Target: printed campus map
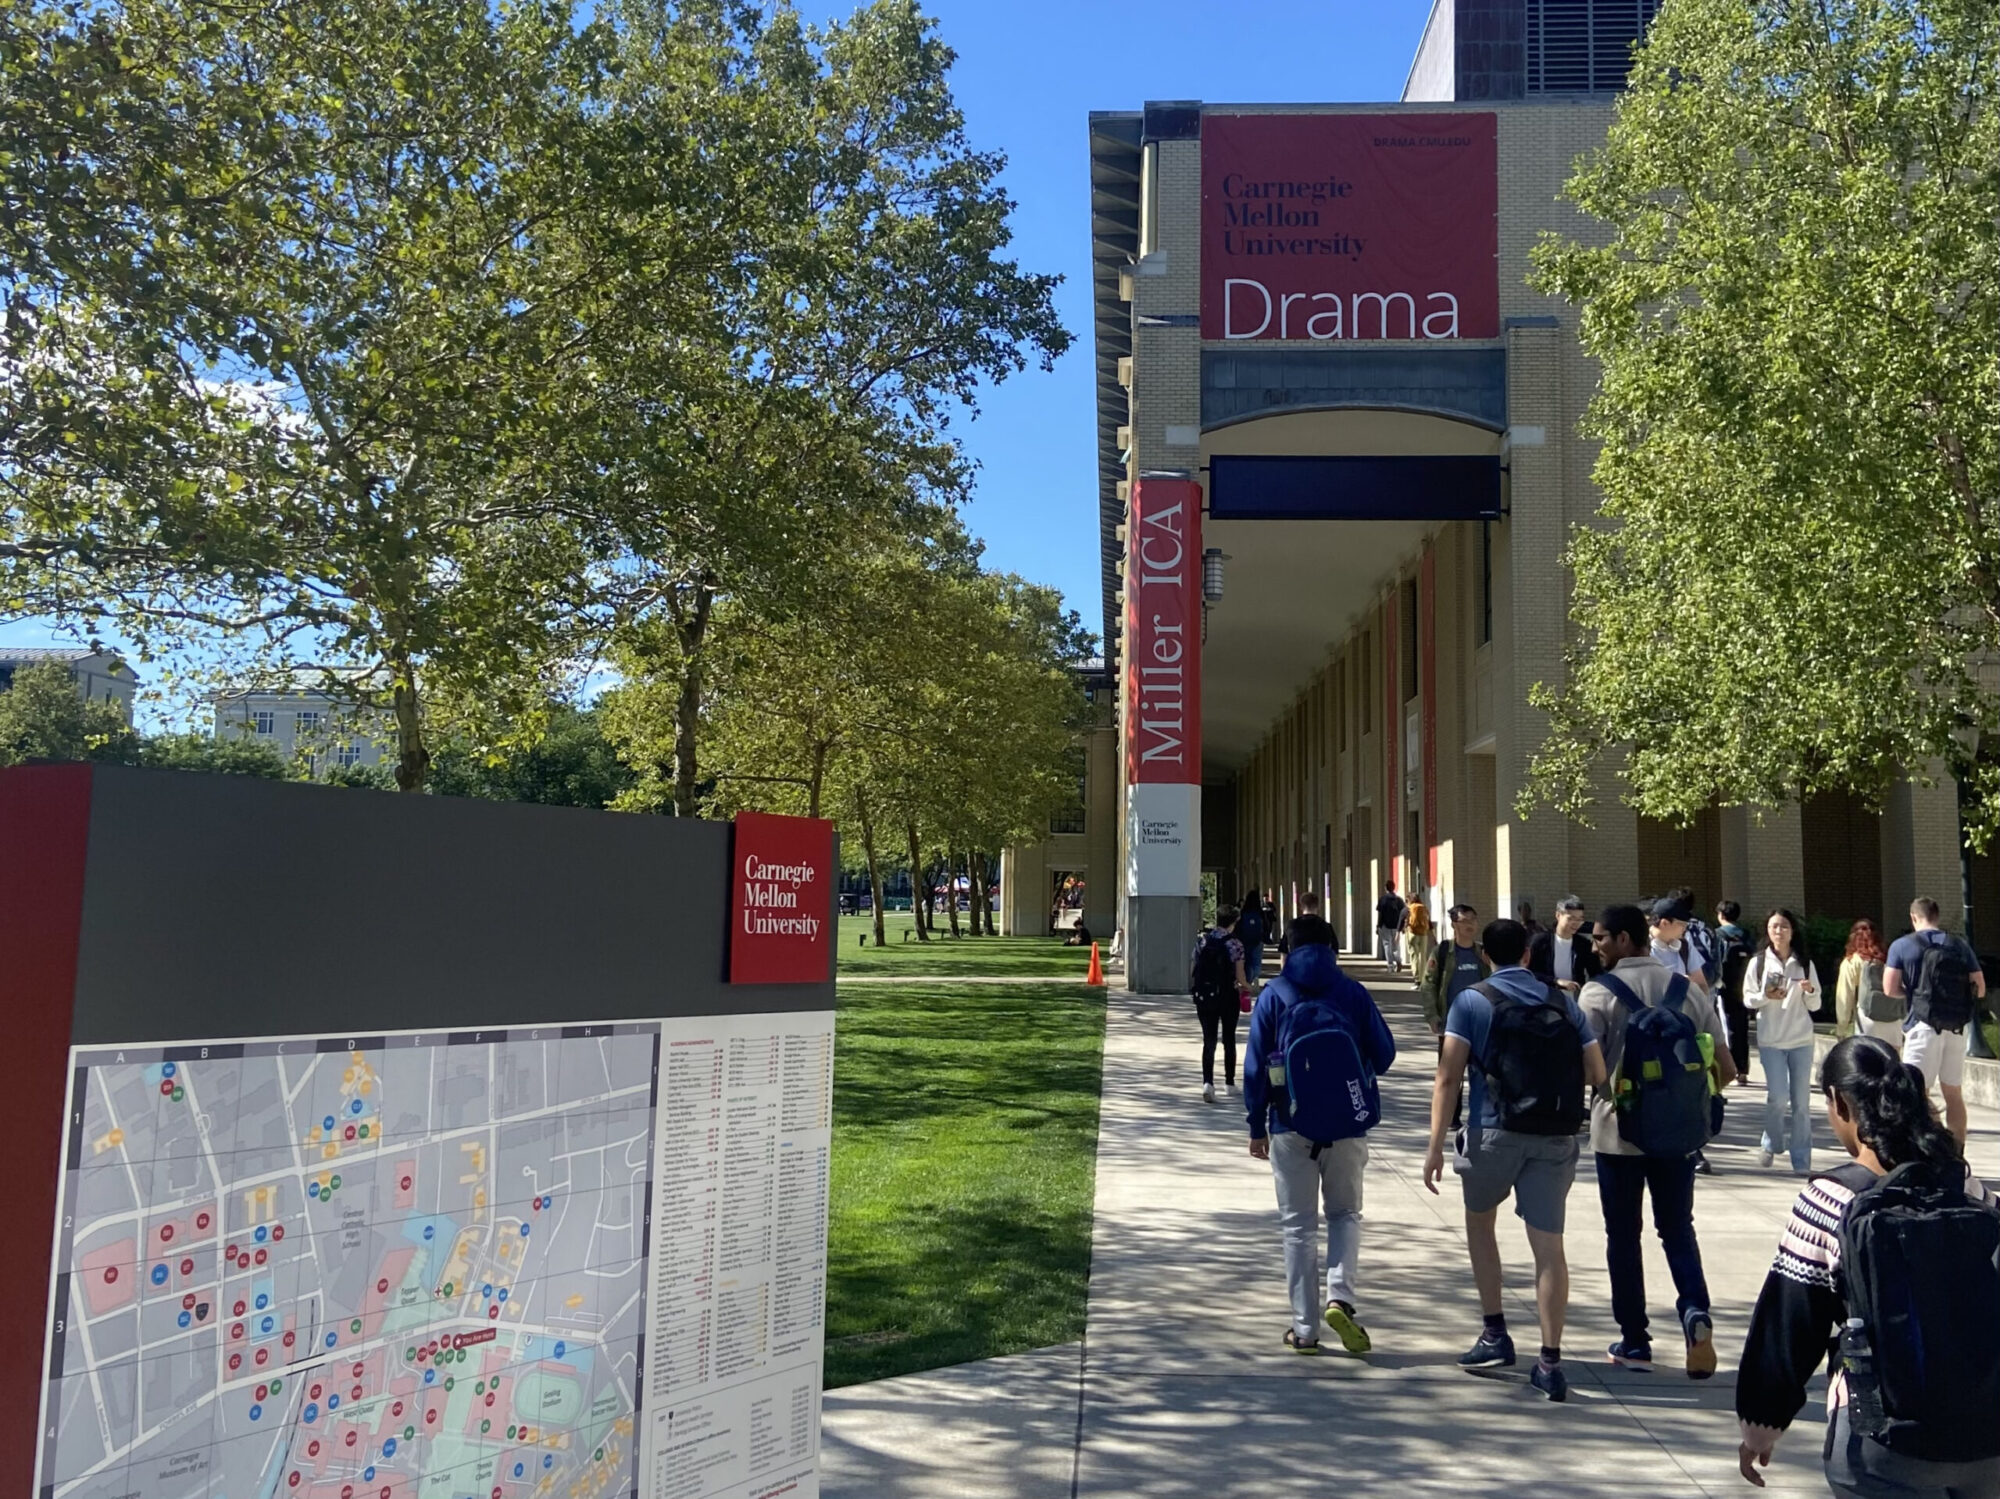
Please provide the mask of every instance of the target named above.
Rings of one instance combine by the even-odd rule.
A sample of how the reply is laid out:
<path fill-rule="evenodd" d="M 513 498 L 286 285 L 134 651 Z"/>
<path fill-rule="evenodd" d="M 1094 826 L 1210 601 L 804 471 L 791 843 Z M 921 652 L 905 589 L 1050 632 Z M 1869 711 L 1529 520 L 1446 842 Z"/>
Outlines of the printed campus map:
<path fill-rule="evenodd" d="M 39 1484 L 50 1499 L 596 1499 L 637 1493 L 644 1467 L 636 1440 L 642 1396 L 660 1026 L 625 1025 L 77 1051 L 61 1204 Z"/>

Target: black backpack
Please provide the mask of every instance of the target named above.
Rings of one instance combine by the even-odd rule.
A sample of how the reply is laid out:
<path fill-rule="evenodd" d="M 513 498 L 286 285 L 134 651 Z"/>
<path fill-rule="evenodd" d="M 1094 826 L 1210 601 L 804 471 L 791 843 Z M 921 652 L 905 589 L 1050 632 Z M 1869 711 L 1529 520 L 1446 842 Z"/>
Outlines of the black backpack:
<path fill-rule="evenodd" d="M 1717 930 L 1716 939 L 1719 947 L 1717 993 L 1732 996 L 1741 995 L 1743 979 L 1754 950 L 1746 938 L 1733 932 Z"/>
<path fill-rule="evenodd" d="M 1968 949 L 1956 938 L 1945 934 L 1942 941 L 1925 943 L 1911 1005 L 1911 1016 L 1940 1032 L 1961 1032 L 1973 1017 L 1975 1000 L 1972 983 L 1973 959 Z"/>
<path fill-rule="evenodd" d="M 1839 1286 L 1849 1317 L 1840 1339 L 1849 1376 L 1854 1429 L 1911 1458 L 1937 1462 L 1977 1462 L 2000 1456 L 2000 1360 L 1993 1355 L 2000 1342 L 2000 1211 L 1966 1196 L 1962 1169 L 1920 1162 L 1902 1165 L 1855 1195 L 1841 1221 Z"/>
<path fill-rule="evenodd" d="M 1212 931 L 1205 934 L 1195 949 L 1190 975 L 1189 987 L 1191 996 L 1197 1005 L 1216 1007 L 1235 1003 L 1235 964 L 1229 950 L 1229 938 Z"/>
<path fill-rule="evenodd" d="M 1240 913 L 1236 930 L 1236 935 L 1246 948 L 1262 946 L 1267 942 L 1268 934 L 1263 911 L 1246 906 Z"/>
<path fill-rule="evenodd" d="M 1479 1062 L 1502 1130 L 1546 1136 L 1574 1135 L 1586 1116 L 1583 1044 L 1565 1004 L 1552 993 L 1549 1003 L 1531 1003 L 1497 992 L 1489 983 L 1474 986 L 1491 1004 L 1492 1016 L 1485 1055 Z"/>

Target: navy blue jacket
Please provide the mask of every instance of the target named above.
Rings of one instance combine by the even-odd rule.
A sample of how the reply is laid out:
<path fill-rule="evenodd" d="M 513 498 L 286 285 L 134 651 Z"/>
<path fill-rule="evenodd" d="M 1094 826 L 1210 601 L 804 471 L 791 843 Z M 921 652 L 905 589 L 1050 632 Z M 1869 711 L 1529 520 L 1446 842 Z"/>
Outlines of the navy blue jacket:
<path fill-rule="evenodd" d="M 1394 1038 L 1368 990 L 1341 970 L 1329 945 L 1317 944 L 1297 947 L 1288 954 L 1280 975 L 1264 988 L 1252 1011 L 1243 1067 L 1243 1094 L 1251 1139 L 1289 1131 L 1272 1105 L 1267 1067 L 1270 1053 L 1276 1048 L 1280 1017 L 1295 1000 L 1307 997 L 1329 1005 L 1349 1023 L 1368 1061 L 1378 1076 L 1388 1071 L 1397 1053 Z"/>

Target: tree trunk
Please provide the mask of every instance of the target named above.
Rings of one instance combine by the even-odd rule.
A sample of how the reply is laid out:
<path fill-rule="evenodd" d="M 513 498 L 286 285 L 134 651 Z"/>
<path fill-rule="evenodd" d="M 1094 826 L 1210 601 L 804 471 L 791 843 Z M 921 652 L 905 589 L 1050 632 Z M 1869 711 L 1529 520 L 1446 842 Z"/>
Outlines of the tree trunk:
<path fill-rule="evenodd" d="M 686 615 L 676 609 L 676 632 L 681 651 L 681 682 L 676 708 L 674 801 L 675 815 L 682 817 L 695 817 L 698 776 L 698 733 L 705 661 L 701 654 L 714 603 L 714 590 L 706 578 L 697 586 L 693 612 Z"/>
<path fill-rule="evenodd" d="M 986 865 L 983 853 L 975 851 L 968 855 L 968 870 L 971 917 L 971 932 L 973 936 L 992 935 L 991 926 L 987 908 L 986 885 Z"/>
<path fill-rule="evenodd" d="M 872 820 L 865 791 L 856 789 L 856 804 L 863 835 L 864 849 L 871 887 L 873 936 L 876 947 L 881 948 L 885 943 L 885 927 L 883 901 L 883 887 Z"/>
<path fill-rule="evenodd" d="M 961 936 L 961 932 L 957 906 L 958 902 L 956 884 L 957 875 L 955 857 L 947 856 L 944 875 L 945 903 L 951 936 L 957 938 Z"/>
<path fill-rule="evenodd" d="M 432 757 L 425 742 L 420 703 L 415 675 L 410 663 L 405 659 L 393 663 L 392 704 L 398 739 L 398 759 L 394 775 L 399 790 L 405 792 L 422 792 L 427 778 Z"/>
<path fill-rule="evenodd" d="M 925 883 L 918 831 L 915 821 L 905 822 L 912 883 L 912 906 L 913 924 L 918 942 L 928 942 L 930 938 L 926 916 L 928 896 L 918 888 Z"/>

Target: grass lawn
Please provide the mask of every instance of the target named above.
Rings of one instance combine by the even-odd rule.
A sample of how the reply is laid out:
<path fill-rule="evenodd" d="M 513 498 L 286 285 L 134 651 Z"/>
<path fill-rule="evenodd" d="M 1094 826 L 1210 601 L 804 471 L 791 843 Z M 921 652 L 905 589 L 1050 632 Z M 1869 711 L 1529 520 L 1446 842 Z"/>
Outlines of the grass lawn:
<path fill-rule="evenodd" d="M 844 916 L 839 919 L 838 972 L 842 975 L 946 975 L 951 974 L 1065 978 L 1082 981 L 1088 966 L 1088 948 L 1065 947 L 1058 937 L 951 937 L 940 916 L 941 930 L 928 944 L 904 939 L 905 932 L 913 932 L 913 918 L 907 913 L 885 913 L 886 947 L 874 947 L 870 916 Z M 869 938 L 867 947 L 860 944 L 864 934 Z"/>
<path fill-rule="evenodd" d="M 825 1383 L 834 1387 L 1076 1340 L 1085 1329 L 1105 1002 L 1101 991 L 1054 983 L 925 986 L 915 979 L 908 985 L 856 986 L 842 989 L 838 999 Z"/>

